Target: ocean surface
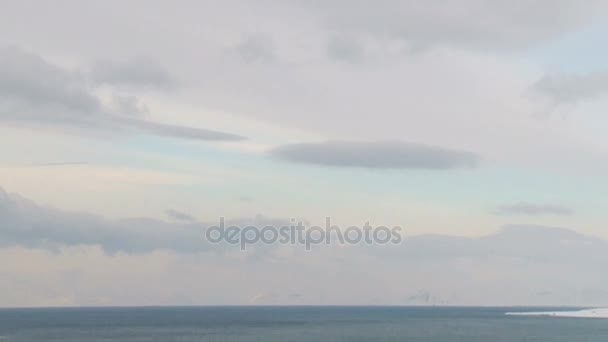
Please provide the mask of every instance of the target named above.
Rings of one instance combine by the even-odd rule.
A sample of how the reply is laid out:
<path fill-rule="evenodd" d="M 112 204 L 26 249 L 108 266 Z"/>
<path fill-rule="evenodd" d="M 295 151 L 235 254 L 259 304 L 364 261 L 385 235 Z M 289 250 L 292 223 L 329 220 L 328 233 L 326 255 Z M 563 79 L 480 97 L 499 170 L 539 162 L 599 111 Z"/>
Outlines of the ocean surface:
<path fill-rule="evenodd" d="M 19 341 L 262 341 L 396 341 L 423 342 L 503 342 L 523 341 L 608 342 L 608 319 L 590 319 L 505 316 L 507 311 L 552 311 L 556 308 L 467 308 L 445 307 L 151 307 L 140 308 L 0 309 L 0 342 Z"/>

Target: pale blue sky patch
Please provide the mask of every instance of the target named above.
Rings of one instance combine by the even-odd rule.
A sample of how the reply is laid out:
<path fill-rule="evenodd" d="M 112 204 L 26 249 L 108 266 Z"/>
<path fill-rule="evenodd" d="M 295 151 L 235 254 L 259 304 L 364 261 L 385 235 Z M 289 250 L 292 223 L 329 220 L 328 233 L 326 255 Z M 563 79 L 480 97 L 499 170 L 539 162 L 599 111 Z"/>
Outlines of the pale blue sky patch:
<path fill-rule="evenodd" d="M 540 68 L 546 72 L 586 73 L 603 70 L 607 69 L 606 61 L 608 58 L 608 46 L 607 42 L 608 26 L 605 21 L 598 20 L 577 30 L 568 33 L 532 50 L 529 55 L 530 60 L 539 64 Z"/>

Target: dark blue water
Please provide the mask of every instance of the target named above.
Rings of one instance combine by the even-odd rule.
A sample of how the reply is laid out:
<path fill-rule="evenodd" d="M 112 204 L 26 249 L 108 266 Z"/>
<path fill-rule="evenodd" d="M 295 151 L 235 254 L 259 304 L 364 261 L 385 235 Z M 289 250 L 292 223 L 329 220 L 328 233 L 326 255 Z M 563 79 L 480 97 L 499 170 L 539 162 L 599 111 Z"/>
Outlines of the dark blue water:
<path fill-rule="evenodd" d="M 422 342 L 509 342 L 516 341 L 539 342 L 543 341 L 608 342 L 608 320 L 596 319 L 580 319 L 504 316 L 514 308 L 360 307 L 161 307 L 155 308 L 95 308 L 55 309 L 0 309 L 0 342 L 17 341 L 266 341 L 399 341 Z M 555 310 L 550 307 L 541 310 Z"/>

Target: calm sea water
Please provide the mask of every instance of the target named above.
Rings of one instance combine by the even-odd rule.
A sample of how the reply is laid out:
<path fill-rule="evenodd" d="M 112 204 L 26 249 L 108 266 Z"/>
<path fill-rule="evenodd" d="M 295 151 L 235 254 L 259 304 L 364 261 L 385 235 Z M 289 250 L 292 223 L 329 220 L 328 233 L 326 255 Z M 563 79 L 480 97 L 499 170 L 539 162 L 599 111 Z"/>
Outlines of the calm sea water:
<path fill-rule="evenodd" d="M 513 308 L 377 307 L 163 307 L 159 308 L 92 308 L 58 309 L 0 309 L 0 342 L 17 341 L 266 341 L 398 341 L 421 342 L 511 342 L 515 341 L 538 342 L 550 341 L 577 342 L 591 341 L 608 342 L 608 320 L 596 319 L 580 319 L 504 316 Z M 542 308 L 549 311 L 555 308 Z"/>

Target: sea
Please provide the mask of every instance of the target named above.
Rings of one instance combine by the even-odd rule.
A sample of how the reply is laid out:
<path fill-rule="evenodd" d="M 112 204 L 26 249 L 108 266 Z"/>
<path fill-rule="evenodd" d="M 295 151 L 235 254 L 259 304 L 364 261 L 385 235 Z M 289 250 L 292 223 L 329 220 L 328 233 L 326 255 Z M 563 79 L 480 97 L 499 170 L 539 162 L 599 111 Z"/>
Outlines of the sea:
<path fill-rule="evenodd" d="M 0 342 L 59 341 L 184 341 L 361 341 L 457 342 L 511 342 L 515 341 L 536 342 L 608 342 L 608 320 L 571 318 L 507 316 L 506 311 L 557 311 L 565 308 L 530 308 L 414 307 L 296 306 L 292 307 L 230 306 L 226 307 L 201 307 L 75 308 L 0 309 Z"/>

